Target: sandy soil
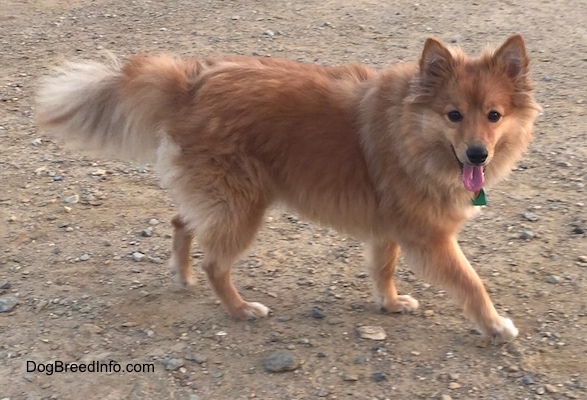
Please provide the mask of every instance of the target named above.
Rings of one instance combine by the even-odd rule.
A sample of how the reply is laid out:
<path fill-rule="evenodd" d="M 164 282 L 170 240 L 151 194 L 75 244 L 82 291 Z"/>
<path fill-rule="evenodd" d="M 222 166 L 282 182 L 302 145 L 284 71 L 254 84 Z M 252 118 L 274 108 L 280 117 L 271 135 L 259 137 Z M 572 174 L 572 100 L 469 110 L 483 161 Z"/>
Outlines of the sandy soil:
<path fill-rule="evenodd" d="M 587 399 L 587 251 L 585 198 L 587 41 L 587 4 L 584 0 L 457 2 L 374 1 L 223 1 L 1 0 L 0 9 L 0 303 L 0 369 L 0 398 L 19 399 L 365 399 Z M 235 282 L 248 299 L 261 301 L 273 310 L 268 320 L 238 323 L 225 315 L 196 267 L 202 285 L 192 294 L 179 289 L 167 269 L 173 204 L 149 165 L 135 165 L 91 158 L 67 151 L 37 130 L 32 121 L 37 80 L 62 60 L 83 58 L 100 59 L 107 50 L 121 57 L 142 51 L 201 56 L 226 53 L 279 57 L 326 64 L 361 62 L 378 67 L 419 56 L 424 39 L 432 34 L 475 53 L 487 43 L 500 43 L 515 31 L 524 34 L 530 52 L 538 99 L 545 109 L 537 124 L 535 143 L 511 179 L 489 193 L 490 206 L 462 234 L 462 245 L 488 287 L 498 308 L 514 320 L 521 331 L 518 341 L 504 346 L 486 346 L 444 292 L 418 279 L 403 264 L 398 276 L 400 290 L 419 298 L 422 310 L 415 315 L 384 315 L 374 309 L 360 243 L 279 210 L 272 211 L 251 253 L 235 269 Z M 135 373 L 26 372 L 28 362 L 152 364 L 155 371 Z M 300 366 L 294 371 L 272 374 L 264 369 L 264 359 L 275 352 L 288 352 Z M 357 326 L 380 325 L 388 335 L 384 341 L 359 338 Z M 194 247 L 193 256 L 196 266 L 202 254 Z"/>

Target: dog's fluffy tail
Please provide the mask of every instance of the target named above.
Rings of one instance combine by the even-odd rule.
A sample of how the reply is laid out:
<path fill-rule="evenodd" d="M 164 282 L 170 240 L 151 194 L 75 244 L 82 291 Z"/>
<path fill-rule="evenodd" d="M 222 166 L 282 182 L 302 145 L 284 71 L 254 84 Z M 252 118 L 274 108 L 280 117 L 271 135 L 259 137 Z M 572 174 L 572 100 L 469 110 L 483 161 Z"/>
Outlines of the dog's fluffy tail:
<path fill-rule="evenodd" d="M 189 79 L 199 73 L 200 64 L 187 62 L 167 56 L 134 56 L 124 66 L 114 59 L 109 65 L 96 62 L 77 62 L 67 64 L 45 79 L 39 92 L 36 119 L 41 128 L 62 138 L 69 144 L 86 151 L 120 158 L 154 162 L 165 124 L 187 100 Z"/>

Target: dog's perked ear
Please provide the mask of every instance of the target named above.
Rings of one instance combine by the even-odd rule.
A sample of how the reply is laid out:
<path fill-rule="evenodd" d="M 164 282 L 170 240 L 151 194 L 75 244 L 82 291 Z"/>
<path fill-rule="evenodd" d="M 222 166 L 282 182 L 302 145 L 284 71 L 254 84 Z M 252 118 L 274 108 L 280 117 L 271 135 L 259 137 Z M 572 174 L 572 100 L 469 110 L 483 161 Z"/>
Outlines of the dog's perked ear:
<path fill-rule="evenodd" d="M 454 62 L 452 54 L 446 46 L 436 38 L 428 38 L 425 43 L 422 55 L 419 64 L 422 75 L 433 80 L 445 78 L 451 70 L 453 62 Z"/>
<path fill-rule="evenodd" d="M 507 74 L 511 79 L 516 80 L 517 78 L 525 76 L 529 70 L 529 60 L 526 54 L 524 41 L 521 35 L 517 34 L 510 37 L 494 54 L 493 58 L 496 63 L 504 67 Z"/>

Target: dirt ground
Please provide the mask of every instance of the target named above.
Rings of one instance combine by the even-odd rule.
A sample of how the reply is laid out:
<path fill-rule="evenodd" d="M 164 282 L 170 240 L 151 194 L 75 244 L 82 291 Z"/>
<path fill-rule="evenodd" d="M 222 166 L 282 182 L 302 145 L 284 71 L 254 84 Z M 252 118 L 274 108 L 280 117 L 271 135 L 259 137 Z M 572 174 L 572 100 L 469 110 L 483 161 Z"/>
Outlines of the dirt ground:
<path fill-rule="evenodd" d="M 587 399 L 587 214 L 584 202 L 587 149 L 587 2 L 582 0 L 421 2 L 399 0 L 275 1 L 224 1 L 0 0 L 0 302 L 0 368 L 0 398 L 17 399 L 426 399 Z M 421 307 L 416 315 L 386 315 L 375 310 L 360 243 L 279 210 L 271 211 L 254 247 L 234 270 L 235 283 L 247 299 L 263 302 L 273 310 L 268 319 L 250 322 L 233 321 L 223 312 L 197 266 L 202 254 L 195 246 L 192 255 L 201 286 L 193 294 L 179 289 L 167 267 L 174 205 L 149 165 L 136 165 L 97 159 L 67 151 L 37 130 L 32 121 L 38 79 L 63 60 L 104 57 L 105 49 L 121 57 L 141 51 L 164 52 L 201 57 L 222 53 L 280 57 L 323 64 L 362 62 L 378 67 L 418 57 L 425 39 L 432 35 L 476 53 L 488 43 L 498 44 L 517 31 L 526 38 L 539 101 L 545 109 L 536 126 L 536 138 L 527 156 L 508 180 L 489 192 L 489 205 L 478 219 L 470 222 L 461 237 L 462 246 L 486 284 L 498 309 L 512 318 L 520 330 L 519 340 L 503 346 L 486 346 L 443 291 L 416 278 L 403 263 L 398 274 L 399 290 L 420 299 Z M 152 364 L 152 372 L 27 372 L 27 365 L 54 362 Z M 300 366 L 294 372 L 270 373 L 264 369 L 264 359 L 275 352 L 288 352 Z M 363 340 L 356 331 L 362 325 L 380 326 L 388 335 L 384 341 Z"/>

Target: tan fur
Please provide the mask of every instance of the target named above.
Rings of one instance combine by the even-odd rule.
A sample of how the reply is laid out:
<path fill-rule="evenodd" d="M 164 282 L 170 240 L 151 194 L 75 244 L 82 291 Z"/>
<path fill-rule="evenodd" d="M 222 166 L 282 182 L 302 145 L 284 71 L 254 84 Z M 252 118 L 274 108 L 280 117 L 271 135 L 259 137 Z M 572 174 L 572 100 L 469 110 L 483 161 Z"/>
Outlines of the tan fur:
<path fill-rule="evenodd" d="M 518 333 L 511 321 L 498 315 L 481 281 L 457 245 L 457 235 L 466 219 L 473 214 L 472 195 L 461 183 L 461 163 L 465 163 L 467 146 L 485 146 L 489 153 L 485 170 L 487 187 L 504 178 L 528 146 L 539 107 L 534 100 L 528 74 L 528 61 L 521 36 L 513 36 L 495 52 L 487 51 L 478 58 L 469 58 L 457 48 L 447 48 L 434 38 L 427 41 L 420 62 L 401 64 L 379 71 L 360 65 L 328 67 L 264 58 L 228 57 L 202 61 L 137 55 L 123 66 L 92 63 L 71 63 L 45 82 L 40 92 L 37 120 L 41 126 L 84 148 L 129 158 L 156 159 L 160 176 L 180 207 L 175 219 L 172 264 L 184 284 L 194 286 L 189 254 L 193 234 L 205 252 L 203 267 L 214 290 L 231 315 L 240 318 L 264 317 L 269 310 L 263 305 L 244 301 L 230 281 L 230 268 L 251 243 L 269 206 L 279 201 L 309 219 L 333 227 L 366 241 L 378 305 L 392 312 L 413 311 L 419 304 L 411 297 L 398 295 L 392 278 L 400 248 L 409 264 L 425 278 L 447 289 L 482 331 L 498 341 L 512 340 Z M 465 118 L 459 123 L 450 122 L 446 112 L 457 108 Z M 503 117 L 498 123 L 488 122 L 487 112 L 497 110 Z"/>

